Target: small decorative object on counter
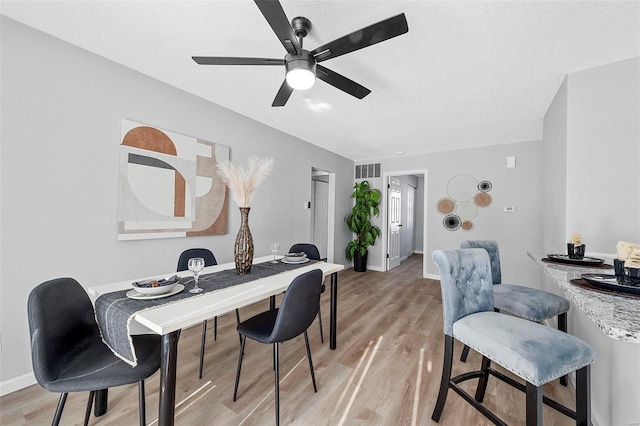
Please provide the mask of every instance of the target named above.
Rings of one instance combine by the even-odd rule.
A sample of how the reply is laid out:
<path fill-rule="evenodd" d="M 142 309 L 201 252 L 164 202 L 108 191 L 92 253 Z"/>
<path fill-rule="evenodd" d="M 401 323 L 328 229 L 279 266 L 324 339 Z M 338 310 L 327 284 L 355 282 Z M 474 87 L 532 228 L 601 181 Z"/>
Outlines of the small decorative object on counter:
<path fill-rule="evenodd" d="M 634 248 L 634 249 L 625 260 L 624 265 L 626 274 L 631 278 L 632 285 L 636 285 L 640 284 L 640 248 Z"/>
<path fill-rule="evenodd" d="M 582 243 L 580 234 L 575 232 L 571 234 L 570 241 L 567 245 L 567 252 L 568 256 L 572 259 L 583 259 L 585 252 L 585 245 Z"/>
<path fill-rule="evenodd" d="M 624 241 L 619 241 L 616 245 L 617 259 L 614 259 L 614 272 L 616 276 L 630 275 L 627 268 L 635 269 L 640 268 L 640 256 L 632 254 L 637 250 L 640 250 L 640 245 Z M 626 264 L 627 260 L 631 257 L 628 265 Z M 637 259 L 636 256 L 639 256 Z"/>
<path fill-rule="evenodd" d="M 232 193 L 232 197 L 239 207 L 241 215 L 241 225 L 234 246 L 234 257 L 237 274 L 242 275 L 248 274 L 251 270 L 254 252 L 254 245 L 248 222 L 248 217 L 251 203 L 255 190 L 272 171 L 273 167 L 273 159 L 268 158 L 260 159 L 256 156 L 249 157 L 247 171 L 242 168 L 237 168 L 231 163 L 227 161 L 217 166 L 219 174 L 230 189 Z"/>

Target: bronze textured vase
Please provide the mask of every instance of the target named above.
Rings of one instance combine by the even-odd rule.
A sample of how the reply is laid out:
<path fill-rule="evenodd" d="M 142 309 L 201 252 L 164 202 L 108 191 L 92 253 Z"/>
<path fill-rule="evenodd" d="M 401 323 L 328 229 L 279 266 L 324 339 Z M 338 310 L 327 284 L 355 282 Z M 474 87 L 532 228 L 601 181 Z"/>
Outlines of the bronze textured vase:
<path fill-rule="evenodd" d="M 254 246 L 252 236 L 249 227 L 248 220 L 250 208 L 248 207 L 240 207 L 241 219 L 241 223 L 239 231 L 237 235 L 234 247 L 234 257 L 237 274 L 244 275 L 250 272 L 252 264 L 254 252 Z"/>

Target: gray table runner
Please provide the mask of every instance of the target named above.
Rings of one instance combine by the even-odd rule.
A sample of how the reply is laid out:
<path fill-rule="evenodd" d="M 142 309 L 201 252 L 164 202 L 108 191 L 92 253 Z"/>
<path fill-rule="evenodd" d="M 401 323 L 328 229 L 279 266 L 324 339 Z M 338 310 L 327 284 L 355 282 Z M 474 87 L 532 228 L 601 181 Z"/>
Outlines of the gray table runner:
<path fill-rule="evenodd" d="M 311 260 L 307 262 L 298 264 L 273 263 L 267 262 L 253 265 L 250 273 L 246 275 L 237 275 L 235 269 L 226 270 L 200 276 L 198 285 L 204 290 L 200 293 L 194 294 L 188 292 L 194 285 L 193 277 L 182 277 L 179 282 L 185 285 L 185 289 L 181 292 L 168 297 L 149 300 L 141 300 L 128 298 L 126 294 L 130 289 L 105 294 L 99 297 L 95 303 L 96 318 L 104 341 L 116 355 L 133 366 L 137 365 L 137 359 L 129 331 L 130 322 L 137 312 L 148 310 L 163 305 L 177 302 L 183 299 L 202 296 L 204 294 L 300 268 L 318 262 Z"/>

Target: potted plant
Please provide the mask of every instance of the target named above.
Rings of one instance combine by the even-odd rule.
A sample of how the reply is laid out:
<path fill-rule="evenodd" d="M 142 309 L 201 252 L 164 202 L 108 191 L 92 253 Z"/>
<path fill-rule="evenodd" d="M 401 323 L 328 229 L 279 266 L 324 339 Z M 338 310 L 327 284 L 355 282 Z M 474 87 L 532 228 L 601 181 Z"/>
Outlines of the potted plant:
<path fill-rule="evenodd" d="M 348 260 L 354 260 L 354 271 L 359 272 L 365 272 L 366 270 L 368 247 L 374 245 L 376 240 L 381 234 L 380 228 L 371 224 L 370 220 L 372 215 L 377 217 L 379 214 L 378 206 L 381 198 L 381 191 L 377 189 L 372 189 L 368 181 L 365 180 L 354 185 L 354 191 L 350 197 L 355 199 L 355 204 L 351 212 L 344 217 L 344 220 L 350 230 L 356 234 L 356 240 L 350 241 L 345 250 L 345 254 Z"/>

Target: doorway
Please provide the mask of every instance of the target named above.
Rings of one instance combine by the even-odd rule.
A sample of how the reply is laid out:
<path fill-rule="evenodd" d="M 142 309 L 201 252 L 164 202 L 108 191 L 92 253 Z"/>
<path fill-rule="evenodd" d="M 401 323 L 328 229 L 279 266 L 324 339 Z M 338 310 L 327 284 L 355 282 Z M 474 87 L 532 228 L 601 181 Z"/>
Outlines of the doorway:
<path fill-rule="evenodd" d="M 427 223 L 426 219 L 427 209 L 427 204 L 428 170 L 389 172 L 383 174 L 383 181 L 387 184 L 386 193 L 380 210 L 382 214 L 382 246 L 386 248 L 382 254 L 382 262 L 385 272 L 397 266 L 409 256 L 415 253 L 424 253 L 426 249 L 427 233 Z M 423 277 L 427 277 L 427 260 L 423 255 Z"/>
<path fill-rule="evenodd" d="M 316 245 L 320 253 L 321 258 L 325 258 L 332 263 L 334 256 L 334 228 L 335 192 L 335 174 L 321 169 L 312 168 L 311 181 L 310 241 L 312 244 Z"/>

